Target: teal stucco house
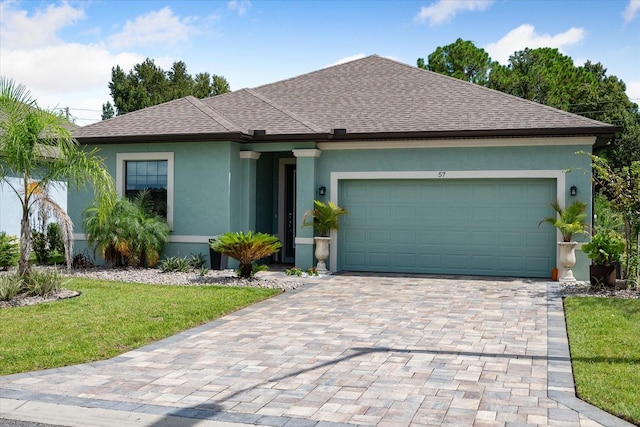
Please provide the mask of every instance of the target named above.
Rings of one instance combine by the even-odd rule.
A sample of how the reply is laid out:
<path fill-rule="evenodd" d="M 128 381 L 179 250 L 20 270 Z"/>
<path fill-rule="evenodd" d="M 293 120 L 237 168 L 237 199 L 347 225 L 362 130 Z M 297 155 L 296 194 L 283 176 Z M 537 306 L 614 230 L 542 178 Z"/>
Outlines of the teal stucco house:
<path fill-rule="evenodd" d="M 313 200 L 334 201 L 349 211 L 333 240 L 328 268 L 333 271 L 397 272 L 532 277 L 549 277 L 557 262 L 557 231 L 549 225 L 537 226 L 541 219 L 552 214 L 549 204 L 557 199 L 566 204 L 577 198 L 590 203 L 592 196 L 589 157 L 574 153 L 606 144 L 615 133 L 615 127 L 381 57 L 372 56 L 251 89 L 244 89 L 203 100 L 187 97 L 83 127 L 75 133 L 79 143 L 98 147 L 122 194 L 150 187 L 167 203 L 166 215 L 172 231 L 165 255 L 207 253 L 209 237 L 228 231 L 254 230 L 278 235 L 284 246 L 272 262 L 289 263 L 304 268 L 313 265 L 313 229 L 301 226 L 302 214 L 313 206 Z M 89 204 L 89 193 L 69 193 L 68 207 L 75 224 L 81 224 L 82 211 Z M 587 258 L 580 252 L 574 272 L 578 279 L 588 278 Z M 82 247 L 84 236 L 77 226 L 76 247 Z M 568 168 L 580 169 L 566 174 Z"/>

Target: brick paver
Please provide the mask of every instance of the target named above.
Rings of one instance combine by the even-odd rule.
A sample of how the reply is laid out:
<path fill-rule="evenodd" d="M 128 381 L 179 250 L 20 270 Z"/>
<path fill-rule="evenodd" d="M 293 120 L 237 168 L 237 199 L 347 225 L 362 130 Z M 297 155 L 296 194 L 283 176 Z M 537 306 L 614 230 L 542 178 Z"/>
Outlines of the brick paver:
<path fill-rule="evenodd" d="M 222 319 L 107 361 L 0 378 L 0 397 L 51 402 L 273 426 L 311 425 L 450 426 L 506 426 L 545 425 L 568 426 L 629 425 L 575 399 L 561 303 L 555 284 L 535 280 L 377 276 L 343 274 L 314 280 L 312 284 L 226 316 Z"/>

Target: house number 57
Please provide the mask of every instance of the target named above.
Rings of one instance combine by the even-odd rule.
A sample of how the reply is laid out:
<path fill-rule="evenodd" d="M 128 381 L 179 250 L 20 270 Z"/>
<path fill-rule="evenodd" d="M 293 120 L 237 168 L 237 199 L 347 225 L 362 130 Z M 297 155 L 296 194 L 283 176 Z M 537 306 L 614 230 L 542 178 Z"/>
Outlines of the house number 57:
<path fill-rule="evenodd" d="M 440 178 L 444 178 L 446 174 L 447 173 L 443 171 L 439 171 L 441 172 L 438 172 L 438 177 Z"/>

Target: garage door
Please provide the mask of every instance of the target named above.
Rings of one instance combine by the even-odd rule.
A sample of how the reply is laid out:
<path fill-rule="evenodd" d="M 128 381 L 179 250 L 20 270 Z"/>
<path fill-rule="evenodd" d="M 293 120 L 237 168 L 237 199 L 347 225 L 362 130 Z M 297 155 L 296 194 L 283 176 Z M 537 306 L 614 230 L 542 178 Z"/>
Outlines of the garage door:
<path fill-rule="evenodd" d="M 556 199 L 556 184 L 554 179 L 483 179 L 433 180 L 341 180 L 339 184 L 339 204 L 349 210 L 350 214 L 343 217 L 338 239 L 338 270 L 364 271 L 533 277 L 550 277 L 550 271 L 555 265 L 556 230 L 549 226 L 537 227 L 541 218 L 550 215 L 549 203 Z"/>

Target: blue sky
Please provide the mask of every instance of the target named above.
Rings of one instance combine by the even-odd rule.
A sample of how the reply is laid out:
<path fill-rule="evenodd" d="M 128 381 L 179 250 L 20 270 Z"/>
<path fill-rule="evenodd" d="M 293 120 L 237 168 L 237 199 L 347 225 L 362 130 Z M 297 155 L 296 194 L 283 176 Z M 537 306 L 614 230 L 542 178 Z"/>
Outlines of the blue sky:
<path fill-rule="evenodd" d="M 493 59 L 506 63 L 510 54 L 526 47 L 556 47 L 582 65 L 587 60 L 602 62 L 609 72 L 624 80 L 630 97 L 640 103 L 640 0 L 559 1 L 535 0 L 306 1 L 245 0 L 217 1 L 153 1 L 103 0 L 54 2 L 9 0 L 0 2 L 0 73 L 26 85 L 42 107 L 69 107 L 71 116 L 80 126 L 99 120 L 102 104 L 110 99 L 108 88 L 112 66 L 119 65 L 126 70 L 148 57 L 167 70 L 174 61 L 183 60 L 192 74 L 205 71 L 224 76 L 234 90 L 273 82 L 367 55 L 376 54 L 414 65 L 419 57 L 425 58 L 439 46 L 451 43 L 460 37 L 486 49 Z"/>

